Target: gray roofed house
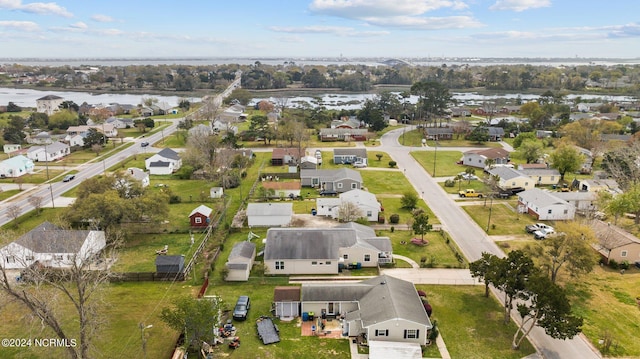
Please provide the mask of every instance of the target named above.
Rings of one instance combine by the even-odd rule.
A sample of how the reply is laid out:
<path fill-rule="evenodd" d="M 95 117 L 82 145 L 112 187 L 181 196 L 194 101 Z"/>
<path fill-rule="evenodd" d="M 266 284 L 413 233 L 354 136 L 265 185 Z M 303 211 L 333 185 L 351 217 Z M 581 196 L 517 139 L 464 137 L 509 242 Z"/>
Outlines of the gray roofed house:
<path fill-rule="evenodd" d="M 159 174 L 170 174 L 176 171 L 180 168 L 182 164 L 182 160 L 177 152 L 169 148 L 165 148 L 160 151 L 149 158 L 145 160 L 145 165 L 146 169 L 150 171 L 150 174 L 154 175 Z M 165 162 L 169 162 L 169 165 L 166 165 Z"/>
<path fill-rule="evenodd" d="M 339 272 L 344 263 L 358 263 L 364 267 L 375 267 L 381 264 L 392 262 L 392 250 L 389 238 L 376 236 L 372 233 L 355 225 L 330 228 L 291 228 L 271 229 L 267 232 L 267 236 L 264 254 L 265 265 L 269 268 L 269 272 L 273 274 L 334 274 Z"/>
<path fill-rule="evenodd" d="M 320 141 L 346 141 L 351 140 L 360 141 L 365 140 L 368 133 L 368 129 L 362 129 L 358 128 L 354 129 L 348 128 L 322 128 L 319 133 Z"/>
<path fill-rule="evenodd" d="M 535 182 L 528 176 L 521 171 L 509 167 L 499 166 L 500 167 L 495 167 L 488 170 L 490 175 L 499 177 L 498 186 L 502 189 L 508 189 L 520 187 L 527 189 L 535 188 Z"/>
<path fill-rule="evenodd" d="M 608 265 L 610 260 L 614 260 L 620 263 L 624 261 L 636 261 L 640 256 L 640 241 L 637 237 L 621 228 L 610 223 L 606 223 L 598 220 L 594 220 L 591 225 L 595 235 L 599 243 L 592 246 L 596 249 Z"/>
<path fill-rule="evenodd" d="M 301 182 L 302 186 L 318 188 L 327 192 L 340 193 L 348 191 L 352 189 L 361 189 L 363 184 L 362 177 L 359 172 L 349 168 L 340 168 L 342 169 L 328 170 L 301 170 L 300 173 Z"/>
<path fill-rule="evenodd" d="M 519 171 L 530 178 L 534 181 L 536 185 L 553 185 L 558 184 L 561 176 L 559 171 L 554 168 L 543 168 L 545 169 L 537 168 L 531 168 L 527 169 L 523 169 Z"/>
<path fill-rule="evenodd" d="M 225 280 L 228 281 L 247 281 L 256 255 L 256 247 L 255 243 L 248 241 L 243 241 L 235 244 L 230 253 L 225 266 L 228 270 Z"/>
<path fill-rule="evenodd" d="M 367 160 L 367 152 L 366 148 L 337 148 L 333 150 L 333 162 L 336 164 L 353 163 L 357 161 Z"/>
<path fill-rule="evenodd" d="M 293 203 L 248 203 L 246 213 L 249 227 L 270 227 L 287 226 L 291 221 L 293 213 Z"/>
<path fill-rule="evenodd" d="M 533 216 L 538 220 L 570 220 L 574 218 L 576 209 L 572 204 L 558 197 L 554 193 L 535 188 L 518 193 L 518 204 L 524 208 L 525 208 L 527 213 Z"/>
<path fill-rule="evenodd" d="M 485 168 L 486 166 L 485 162 L 488 159 L 494 160 L 496 165 L 503 164 L 507 164 L 510 160 L 509 156 L 509 152 L 502 148 L 487 148 L 489 149 L 471 150 L 467 151 L 463 153 L 462 165 L 470 166 L 478 168 Z"/>
<path fill-rule="evenodd" d="M 426 139 L 431 140 L 449 140 L 453 138 L 453 128 L 449 127 L 426 127 L 424 130 L 426 135 Z"/>
<path fill-rule="evenodd" d="M 106 246 L 105 235 L 103 231 L 75 230 L 66 230 L 44 221 L 42 224 L 25 234 L 15 241 L 0 249 L 0 258 L 6 269 L 12 269 L 25 268 L 37 262 L 47 267 L 68 268 L 74 264 L 83 265 Z"/>
<path fill-rule="evenodd" d="M 301 300 L 302 312 L 312 313 L 318 313 L 323 316 L 345 315 L 344 331 L 351 337 L 366 337 L 368 341 L 396 342 L 426 345 L 428 331 L 433 327 L 422 302 L 413 283 L 387 275 L 383 275 L 356 283 L 346 284 L 303 284 L 301 290 Z"/>

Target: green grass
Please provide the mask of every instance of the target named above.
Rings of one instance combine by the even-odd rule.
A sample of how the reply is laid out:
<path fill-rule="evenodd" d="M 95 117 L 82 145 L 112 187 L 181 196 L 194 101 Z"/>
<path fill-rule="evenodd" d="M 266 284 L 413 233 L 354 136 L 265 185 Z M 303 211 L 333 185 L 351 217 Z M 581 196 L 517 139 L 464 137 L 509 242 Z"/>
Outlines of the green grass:
<path fill-rule="evenodd" d="M 412 220 L 412 213 L 409 209 L 402 208 L 401 200 L 401 196 L 393 197 L 389 197 L 382 195 L 376 196 L 384 209 L 384 213 L 387 224 L 390 224 L 389 221 L 391 214 L 398 214 L 400 218 L 398 223 L 401 225 L 406 225 L 411 218 Z M 429 215 L 430 219 L 430 223 L 440 223 L 438 218 L 434 215 L 430 208 L 427 207 L 424 201 L 419 200 L 417 208 L 423 209 Z"/>
<path fill-rule="evenodd" d="M 112 269 L 117 272 L 155 272 L 155 267 L 156 251 L 164 248 L 168 244 L 168 255 L 185 255 L 185 262 L 190 260 L 195 250 L 203 238 L 203 233 L 193 233 L 195 244 L 191 246 L 190 241 L 190 237 L 188 233 L 180 233 L 178 234 L 138 234 L 130 235 L 125 239 L 126 243 L 126 249 L 119 254 L 118 260 L 115 264 Z"/>
<path fill-rule="evenodd" d="M 417 289 L 425 291 L 428 299 L 433 308 L 432 320 L 436 320 L 443 339 L 452 358 L 463 359 L 523 358 L 536 351 L 527 340 L 523 341 L 520 349 L 515 351 L 510 348 L 513 335 L 517 329 L 515 324 L 511 322 L 507 325 L 503 324 L 502 307 L 494 297 L 484 298 L 484 286 L 451 286 L 417 285 Z"/>
<path fill-rule="evenodd" d="M 15 195 L 21 192 L 20 190 L 16 189 L 14 190 L 8 190 L 0 192 L 0 201 L 2 201 Z"/>
<path fill-rule="evenodd" d="M 385 152 L 377 151 L 367 151 L 367 159 L 368 161 L 367 166 L 373 168 L 389 168 L 389 167 L 388 163 L 392 160 L 390 156 Z M 381 154 L 382 156 L 380 160 L 376 157 L 377 154 Z"/>
<path fill-rule="evenodd" d="M 414 192 L 413 188 L 402 172 L 400 170 L 394 171 L 386 171 L 365 170 L 360 171 L 364 184 L 368 191 L 377 195 L 382 194 L 402 194 L 408 191 Z"/>
<path fill-rule="evenodd" d="M 526 225 L 534 223 L 533 219 L 526 215 L 518 214 L 514 207 L 510 204 L 506 204 L 501 201 L 494 201 L 492 205 L 490 200 L 486 200 L 486 205 L 461 206 L 480 227 L 486 230 L 488 222 L 489 224 L 489 235 L 496 235 L 526 234 L 524 228 Z M 489 223 L 489 214 L 492 216 Z"/>
<path fill-rule="evenodd" d="M 447 151 L 439 150 L 437 151 L 417 151 L 411 152 L 411 154 L 429 174 L 433 176 L 434 164 L 434 156 L 436 160 L 436 177 L 451 176 L 455 176 L 460 172 L 464 171 L 465 167 L 455 163 L 460 160 L 462 153 L 458 151 Z"/>
<path fill-rule="evenodd" d="M 427 263 L 431 263 L 434 267 L 445 268 L 456 268 L 461 265 L 456 258 L 453 251 L 446 242 L 439 231 L 433 231 L 425 234 L 424 239 L 430 243 L 425 246 L 418 246 L 410 243 L 411 238 L 415 237 L 420 238 L 420 235 L 415 235 L 410 231 L 404 231 L 396 230 L 392 233 L 389 231 L 377 231 L 378 235 L 386 236 L 391 239 L 394 253 L 400 255 L 408 257 L 420 264 L 423 257 L 425 258 Z M 456 245 L 451 243 L 454 247 Z"/>

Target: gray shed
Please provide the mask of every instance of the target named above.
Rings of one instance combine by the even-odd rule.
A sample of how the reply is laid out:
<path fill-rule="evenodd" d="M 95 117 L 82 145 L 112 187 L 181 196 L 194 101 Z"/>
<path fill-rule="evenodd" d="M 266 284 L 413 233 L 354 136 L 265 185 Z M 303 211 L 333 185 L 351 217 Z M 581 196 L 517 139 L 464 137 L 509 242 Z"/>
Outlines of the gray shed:
<path fill-rule="evenodd" d="M 156 273 L 179 273 L 183 271 L 184 265 L 184 256 L 180 255 L 171 256 L 163 255 L 157 255 L 155 263 L 156 265 Z"/>

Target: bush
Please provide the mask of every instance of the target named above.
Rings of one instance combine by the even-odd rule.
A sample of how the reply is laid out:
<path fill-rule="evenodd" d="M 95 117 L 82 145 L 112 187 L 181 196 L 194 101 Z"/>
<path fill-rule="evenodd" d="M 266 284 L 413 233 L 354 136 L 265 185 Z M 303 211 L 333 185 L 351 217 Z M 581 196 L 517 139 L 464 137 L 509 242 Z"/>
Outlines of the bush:
<path fill-rule="evenodd" d="M 619 269 L 619 265 L 617 261 L 614 259 L 610 259 L 609 262 L 609 267 L 613 269 Z"/>
<path fill-rule="evenodd" d="M 394 233 L 395 229 L 394 225 L 393 227 L 392 225 L 390 228 L 391 233 Z"/>
<path fill-rule="evenodd" d="M 389 165 L 390 168 L 394 168 L 397 164 L 397 162 L 395 161 L 389 161 L 388 165 Z"/>
<path fill-rule="evenodd" d="M 619 268 L 625 270 L 629 269 L 630 265 L 629 261 L 625 260 L 619 264 Z"/>
<path fill-rule="evenodd" d="M 169 201 L 170 205 L 171 204 L 181 203 L 181 197 L 177 195 L 171 195 Z"/>
<path fill-rule="evenodd" d="M 447 187 L 454 187 L 455 185 L 455 181 L 450 179 L 448 179 L 444 182 L 444 186 Z"/>
<path fill-rule="evenodd" d="M 389 222 L 392 224 L 398 224 L 400 219 L 400 216 L 397 214 L 392 214 L 389 219 Z"/>

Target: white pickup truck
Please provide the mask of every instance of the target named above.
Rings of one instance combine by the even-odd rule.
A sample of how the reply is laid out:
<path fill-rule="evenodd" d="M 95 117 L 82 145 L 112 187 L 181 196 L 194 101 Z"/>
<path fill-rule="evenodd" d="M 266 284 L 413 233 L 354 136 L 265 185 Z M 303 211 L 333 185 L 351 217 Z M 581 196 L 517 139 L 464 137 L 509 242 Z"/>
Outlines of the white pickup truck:
<path fill-rule="evenodd" d="M 529 233 L 533 233 L 539 230 L 545 229 L 543 230 L 549 230 L 554 231 L 554 229 L 552 226 L 542 223 L 536 223 L 534 224 L 525 226 L 525 230 Z"/>

